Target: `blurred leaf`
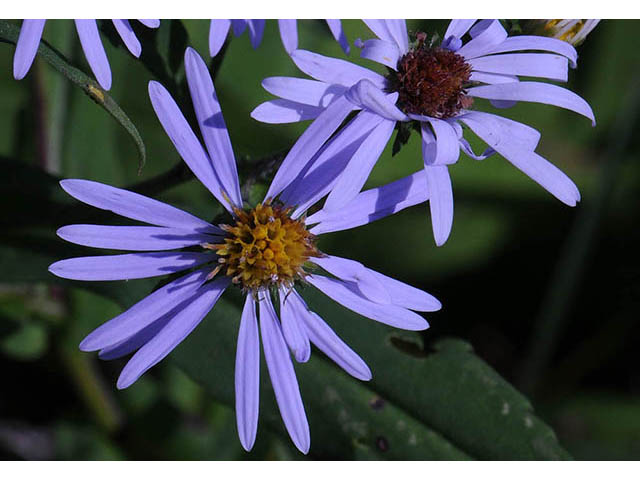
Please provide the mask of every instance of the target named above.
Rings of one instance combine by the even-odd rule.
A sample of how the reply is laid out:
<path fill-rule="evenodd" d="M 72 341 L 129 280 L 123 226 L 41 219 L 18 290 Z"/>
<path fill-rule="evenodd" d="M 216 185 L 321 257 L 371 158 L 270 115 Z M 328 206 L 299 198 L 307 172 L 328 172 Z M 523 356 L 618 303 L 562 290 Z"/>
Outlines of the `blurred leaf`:
<path fill-rule="evenodd" d="M 136 127 L 126 114 L 107 92 L 101 88 L 99 84 L 81 71 L 69 64 L 65 58 L 45 41 L 41 41 L 37 53 L 42 57 L 52 66 L 72 82 L 79 87 L 96 103 L 107 111 L 129 134 L 135 143 L 139 154 L 139 173 L 144 166 L 146 159 L 146 151 L 144 143 Z M 0 41 L 16 44 L 21 29 L 5 20 L 0 20 Z"/>
<path fill-rule="evenodd" d="M 314 291 L 307 291 L 304 296 L 325 319 L 329 319 L 341 336 L 363 356 L 374 372 L 374 380 L 369 383 L 353 380 L 316 352 L 307 364 L 296 366 L 312 434 L 311 456 L 322 458 L 415 459 L 560 459 L 568 457 L 550 428 L 533 415 L 530 403 L 478 357 L 467 343 L 457 340 L 436 342 L 435 352 L 428 354 L 422 350 L 420 337 L 415 333 L 401 332 L 362 318 L 335 304 L 330 304 Z M 240 309 L 227 300 L 220 300 L 207 320 L 176 350 L 174 357 L 182 368 L 222 402 L 233 405 L 234 399 L 233 377 L 235 348 Z M 261 421 L 285 435 L 264 364 L 261 371 Z"/>
<path fill-rule="evenodd" d="M 23 325 L 16 331 L 3 338 L 0 343 L 0 348 L 3 353 L 16 359 L 25 361 L 29 361 L 37 359 L 43 355 L 47 349 L 48 341 L 47 333 L 44 326 L 36 323 L 28 323 Z"/>

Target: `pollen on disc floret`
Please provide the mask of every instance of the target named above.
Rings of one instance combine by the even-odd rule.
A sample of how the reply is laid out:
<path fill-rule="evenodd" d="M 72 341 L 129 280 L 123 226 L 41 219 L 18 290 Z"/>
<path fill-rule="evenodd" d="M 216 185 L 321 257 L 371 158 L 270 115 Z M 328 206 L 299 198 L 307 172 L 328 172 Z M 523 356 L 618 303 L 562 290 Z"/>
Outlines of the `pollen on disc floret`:
<path fill-rule="evenodd" d="M 226 234 L 223 243 L 203 245 L 207 248 L 214 250 L 218 256 L 218 265 L 211 275 L 223 274 L 231 277 L 233 282 L 247 291 L 255 291 L 261 288 L 276 286 L 292 286 L 296 280 L 304 279 L 304 265 L 310 258 L 322 256 L 315 246 L 315 236 L 308 231 L 303 221 L 291 218 L 291 209 L 266 203 L 249 210 L 234 209 L 235 221 L 234 225 L 221 225 Z"/>
<path fill-rule="evenodd" d="M 398 61 L 397 71 L 391 71 L 387 77 L 389 84 L 389 91 L 398 92 L 399 96 L 397 105 L 404 113 L 411 114 L 425 115 L 435 118 L 449 118 L 455 116 L 460 110 L 470 107 L 473 101 L 471 97 L 466 96 L 465 86 L 469 84 L 472 68 L 461 55 L 442 47 L 429 45 L 426 41 L 426 34 L 421 32 L 416 35 L 415 45 Z"/>

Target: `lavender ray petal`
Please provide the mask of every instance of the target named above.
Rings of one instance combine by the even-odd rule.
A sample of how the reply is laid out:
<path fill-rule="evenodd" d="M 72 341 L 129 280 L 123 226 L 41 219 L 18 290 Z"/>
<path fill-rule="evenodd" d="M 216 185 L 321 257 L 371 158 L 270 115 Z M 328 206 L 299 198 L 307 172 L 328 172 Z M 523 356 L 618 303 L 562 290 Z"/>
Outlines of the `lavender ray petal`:
<path fill-rule="evenodd" d="M 139 57 L 141 53 L 142 47 L 133 30 L 128 20 L 124 19 L 113 19 L 112 22 L 116 29 L 120 37 L 129 51 L 136 57 Z"/>
<path fill-rule="evenodd" d="M 258 19 L 254 20 L 247 20 L 250 41 L 253 48 L 256 49 L 260 44 L 262 40 L 264 32 L 265 24 L 265 20 Z"/>
<path fill-rule="evenodd" d="M 459 139 L 460 145 L 461 150 L 468 156 L 473 159 L 480 161 L 485 159 L 489 157 L 496 152 L 490 147 L 486 148 L 483 153 L 479 155 L 474 152 L 469 143 L 465 138 Z"/>
<path fill-rule="evenodd" d="M 561 87 L 552 84 L 536 82 L 520 82 L 514 83 L 487 85 L 470 88 L 467 92 L 469 96 L 494 100 L 527 101 L 547 104 L 556 106 L 570 110 L 580 114 L 588 118 L 592 121 L 592 125 L 595 126 L 595 118 L 592 109 L 586 101 L 571 91 Z"/>
<path fill-rule="evenodd" d="M 485 121 L 499 129 L 501 136 L 509 140 L 510 144 L 515 144 L 519 148 L 531 151 L 535 150 L 541 137 L 540 133 L 535 129 L 527 125 L 515 121 L 508 118 L 484 112 L 473 111 L 464 114 L 464 118 L 470 118 L 480 122 Z"/>
<path fill-rule="evenodd" d="M 371 301 L 376 303 L 385 304 L 395 303 L 384 286 L 375 275 L 371 274 L 369 269 L 360 263 L 356 261 L 340 257 L 325 255 L 327 256 L 309 259 L 314 263 L 341 280 L 355 283 L 364 296 Z"/>
<path fill-rule="evenodd" d="M 361 380 L 367 381 L 372 378 L 371 371 L 364 361 L 344 342 L 340 339 L 330 327 L 315 313 L 310 311 L 302 297 L 294 290 L 289 297 L 293 297 L 299 311 L 302 325 L 312 343 L 322 351 L 339 366 L 352 376 Z"/>
<path fill-rule="evenodd" d="M 458 135 L 454 127 L 446 121 L 432 118 L 429 121 L 435 133 L 435 139 L 429 127 L 424 123 L 421 124 L 422 139 L 422 149 L 424 165 L 433 166 L 447 165 L 456 163 L 459 157 L 459 150 Z"/>
<path fill-rule="evenodd" d="M 213 164 L 169 92 L 159 83 L 150 80 L 148 89 L 150 98 L 155 112 L 164 129 L 180 155 L 195 175 L 227 210 L 232 211 L 228 201 L 225 197 L 224 188 L 217 175 Z"/>
<path fill-rule="evenodd" d="M 292 77 L 267 77 L 262 82 L 263 88 L 270 93 L 283 99 L 316 107 L 326 107 L 338 97 L 344 94 L 348 88 L 338 85 L 333 85 L 314 80 L 304 79 Z"/>
<path fill-rule="evenodd" d="M 396 70 L 398 61 L 400 57 L 400 52 L 397 45 L 394 43 L 383 40 L 375 39 L 370 39 L 365 41 L 360 56 L 367 59 L 372 60 Z"/>
<path fill-rule="evenodd" d="M 427 322 L 424 318 L 410 310 L 391 304 L 382 304 L 369 301 L 356 293 L 343 282 L 339 280 L 317 275 L 308 275 L 307 281 L 333 300 L 347 308 L 361 315 L 376 321 L 398 328 L 409 330 L 423 330 L 429 327 Z"/>
<path fill-rule="evenodd" d="M 139 194 L 89 180 L 73 179 L 67 179 L 60 182 L 61 187 L 71 196 L 84 203 L 100 209 L 107 210 L 124 217 L 160 226 L 179 228 L 201 233 L 222 234 L 222 230 L 188 213 L 164 203 Z"/>
<path fill-rule="evenodd" d="M 210 23 L 209 36 L 209 49 L 211 57 L 215 57 L 221 50 L 227 38 L 231 24 L 231 20 L 227 19 L 212 19 Z"/>
<path fill-rule="evenodd" d="M 332 84 L 337 84 L 350 87 L 362 79 L 367 79 L 374 83 L 377 88 L 384 89 L 386 85 L 386 80 L 383 76 L 368 69 L 354 64 L 344 60 L 324 56 L 305 50 L 296 50 L 290 56 L 299 69 L 308 75 L 317 80 Z"/>
<path fill-rule="evenodd" d="M 160 20 L 158 19 L 138 19 L 138 21 L 144 25 L 149 28 L 158 28 L 160 25 Z"/>
<path fill-rule="evenodd" d="M 99 35 L 96 21 L 92 19 L 77 20 L 75 20 L 76 28 L 85 56 L 99 84 L 107 91 L 111 88 L 112 79 L 111 72 L 107 57 Z"/>
<path fill-rule="evenodd" d="M 466 125 L 492 148 L 561 201 L 570 206 L 575 206 L 580 197 L 578 189 L 568 176 L 541 156 L 532 151 L 523 149 L 521 143 L 510 141 L 511 139 L 504 134 L 500 125 L 486 118 L 480 121 L 472 116 L 463 116 L 459 117 Z"/>
<path fill-rule="evenodd" d="M 279 30 L 281 39 L 286 52 L 290 54 L 297 49 L 298 45 L 298 39 L 297 20 L 293 19 L 279 19 L 278 22 Z"/>
<path fill-rule="evenodd" d="M 466 59 L 474 58 L 485 54 L 491 49 L 504 41 L 507 37 L 507 33 L 498 20 L 481 20 L 470 29 L 471 40 L 460 48 L 456 53 L 462 56 Z"/>
<path fill-rule="evenodd" d="M 248 24 L 248 20 L 242 19 L 235 19 L 231 20 L 231 22 L 232 27 L 234 36 L 240 36 L 246 29 Z"/>
<path fill-rule="evenodd" d="M 362 381 L 369 381 L 373 377 L 370 369 L 361 357 L 336 335 L 334 331 L 314 312 L 309 311 L 304 317 L 304 324 L 311 342 L 315 345 L 333 361 L 350 375 Z"/>
<path fill-rule="evenodd" d="M 189 300 L 206 280 L 209 270 L 204 268 L 185 275 L 153 292 L 122 313 L 92 331 L 80 344 L 80 350 L 85 351 L 91 351 L 103 349 L 113 346 L 125 341 L 169 313 L 184 302 Z"/>
<path fill-rule="evenodd" d="M 22 24 L 13 60 L 13 75 L 16 80 L 20 80 L 26 76 L 32 64 L 38 49 L 39 44 L 41 39 L 46 20 L 42 19 L 25 19 Z"/>
<path fill-rule="evenodd" d="M 137 350 L 144 345 L 159 333 L 175 314 L 175 309 L 159 318 L 121 342 L 111 345 L 100 350 L 98 355 L 101 360 L 111 360 L 123 357 Z"/>
<path fill-rule="evenodd" d="M 346 36 L 342 27 L 341 21 L 338 19 L 325 19 L 331 32 L 336 41 L 339 43 L 342 49 L 345 54 L 349 55 L 350 51 L 350 47 L 349 42 Z"/>
<path fill-rule="evenodd" d="M 380 39 L 388 42 L 393 43 L 400 47 L 397 43 L 395 39 L 389 30 L 387 23 L 384 19 L 364 19 L 363 21 L 372 32 Z"/>
<path fill-rule="evenodd" d="M 220 278 L 204 285 L 200 288 L 197 295 L 166 324 L 162 330 L 137 351 L 125 366 L 120 375 L 117 382 L 117 389 L 127 388 L 149 369 L 166 357 L 178 344 L 184 340 L 211 310 L 230 282 L 228 278 Z"/>
<path fill-rule="evenodd" d="M 361 193 L 351 202 L 343 207 L 339 212 L 328 212 L 324 210 L 317 212 L 306 219 L 308 225 L 321 222 L 310 230 L 314 234 L 319 234 L 349 229 L 364 225 L 402 210 L 408 207 L 424 202 L 429 198 L 426 180 L 426 173 L 422 170 L 411 175 L 381 187 L 370 189 Z"/>
<path fill-rule="evenodd" d="M 235 407 L 238 433 L 242 446 L 246 451 L 250 451 L 254 444 L 257 432 L 259 411 L 260 345 L 255 303 L 253 296 L 247 294 L 242 314 L 238 336 L 235 366 Z"/>
<path fill-rule="evenodd" d="M 442 246 L 448 238 L 451 231 L 453 220 L 453 195 L 451 181 L 447 165 L 425 165 L 427 187 L 430 193 L 429 203 L 432 220 L 432 225 L 435 241 L 437 246 Z"/>
<path fill-rule="evenodd" d="M 386 21 L 387 29 L 391 35 L 399 49 L 400 53 L 403 54 L 407 53 L 409 49 L 409 41 L 407 28 L 405 19 L 387 19 Z"/>
<path fill-rule="evenodd" d="M 324 145 L 308 168 L 301 173 L 298 178 L 285 189 L 281 195 L 280 199 L 288 205 L 299 205 L 291 217 L 297 218 L 328 193 L 332 189 L 340 175 L 357 150 L 369 135 L 372 129 L 384 120 L 373 112 L 361 111 L 333 138 Z"/>
<path fill-rule="evenodd" d="M 470 81 L 475 82 L 479 82 L 488 84 L 507 83 L 516 82 L 520 81 L 518 77 L 511 75 L 504 75 L 484 72 L 472 71 L 470 77 Z"/>
<path fill-rule="evenodd" d="M 287 344 L 297 362 L 302 363 L 309 361 L 311 350 L 309 340 L 306 331 L 301 323 L 300 317 L 304 312 L 300 311 L 299 305 L 296 301 L 294 289 L 280 288 L 279 292 L 280 304 L 280 312 L 282 333 Z"/>
<path fill-rule="evenodd" d="M 343 97 L 339 97 L 321 113 L 299 138 L 284 159 L 273 180 L 266 195 L 266 198 L 274 198 L 294 180 L 325 142 L 335 131 L 354 108 L 352 103 Z"/>
<path fill-rule="evenodd" d="M 455 19 L 450 22 L 446 31 L 443 38 L 446 39 L 452 36 L 458 38 L 462 38 L 466 34 L 476 21 L 476 19 Z"/>
<path fill-rule="evenodd" d="M 397 94 L 387 94 L 367 79 L 364 79 L 359 81 L 348 90 L 345 94 L 346 98 L 355 105 L 369 110 L 376 113 L 382 117 L 390 120 L 399 121 L 404 121 L 409 120 L 407 116 L 394 105 L 397 98 Z"/>
<path fill-rule="evenodd" d="M 310 436 L 308 424 L 299 388 L 290 355 L 279 325 L 275 311 L 267 292 L 262 292 L 259 303 L 260 319 L 260 326 L 264 353 L 271 381 L 279 409 L 286 428 L 293 442 L 300 451 L 306 454 L 310 446 Z"/>
<path fill-rule="evenodd" d="M 440 310 L 442 306 L 441 302 L 430 294 L 422 290 L 416 288 L 371 269 L 365 267 L 369 274 L 378 280 L 387 292 L 390 297 L 393 304 L 411 310 L 425 312 L 431 312 Z"/>
<path fill-rule="evenodd" d="M 553 52 L 567 57 L 572 68 L 575 68 L 577 64 L 577 51 L 570 43 L 557 39 L 548 37 L 536 36 L 518 35 L 506 39 L 501 43 L 490 49 L 486 54 L 491 54 L 524 50 L 533 50 Z"/>
<path fill-rule="evenodd" d="M 251 117 L 260 122 L 272 124 L 293 123 L 317 118 L 325 109 L 320 107 L 311 106 L 301 103 L 280 99 L 276 99 L 265 102 L 256 107 L 251 113 Z"/>
<path fill-rule="evenodd" d="M 69 279 L 91 281 L 126 280 L 151 277 L 170 274 L 194 267 L 212 260 L 213 256 L 207 253 L 191 252 L 147 252 L 129 254 L 79 257 L 62 260 L 51 264 L 48 268 L 50 272 L 59 277 Z"/>
<path fill-rule="evenodd" d="M 383 120 L 379 125 L 375 127 L 362 143 L 349 162 L 335 184 L 325 203 L 324 208 L 329 211 L 335 211 L 340 209 L 345 205 L 356 197 L 364 185 L 370 173 L 386 146 L 393 132 L 395 125 L 395 121 L 387 120 Z"/>
<path fill-rule="evenodd" d="M 215 242 L 219 237 L 209 235 L 188 230 L 164 227 L 142 226 L 118 226 L 96 225 L 77 224 L 62 227 L 56 232 L 59 237 L 65 240 L 77 244 L 97 248 L 140 251 L 153 251 L 177 249 L 200 244 Z"/>
<path fill-rule="evenodd" d="M 194 49 L 187 47 L 185 54 L 185 70 L 193 105 L 201 132 L 211 160 L 211 164 L 215 171 L 218 178 L 233 204 L 237 207 L 242 207 L 242 201 L 235 158 L 231 142 L 214 86 L 206 64 Z"/>
<path fill-rule="evenodd" d="M 566 57 L 552 54 L 536 53 L 516 53 L 510 54 L 492 55 L 474 58 L 468 61 L 472 68 L 477 71 L 509 75 L 517 75 L 546 78 L 554 80 L 566 82 L 568 79 L 568 61 Z"/>

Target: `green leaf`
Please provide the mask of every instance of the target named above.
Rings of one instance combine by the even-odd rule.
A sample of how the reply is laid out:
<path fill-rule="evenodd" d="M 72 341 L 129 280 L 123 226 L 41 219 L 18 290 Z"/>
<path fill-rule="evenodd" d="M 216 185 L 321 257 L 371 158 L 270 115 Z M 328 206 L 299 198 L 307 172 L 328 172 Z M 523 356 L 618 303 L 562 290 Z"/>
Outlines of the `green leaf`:
<path fill-rule="evenodd" d="M 136 127 L 126 114 L 107 92 L 101 88 L 97 82 L 72 65 L 56 50 L 43 40 L 38 49 L 38 54 L 73 83 L 79 87 L 97 104 L 107 111 L 129 134 L 134 141 L 138 150 L 139 158 L 138 172 L 140 172 L 144 166 L 146 159 L 146 149 L 143 141 Z M 6 20 L 0 20 L 0 41 L 16 44 L 19 36 L 20 29 Z"/>
<path fill-rule="evenodd" d="M 363 318 L 327 301 L 319 292 L 309 289 L 303 293 L 311 307 L 330 323 L 337 333 L 360 354 L 371 367 L 374 377 L 371 382 L 360 382 L 348 376 L 315 350 L 308 364 L 295 365 L 310 425 L 312 439 L 310 455 L 317 458 L 412 459 L 563 459 L 568 457 L 549 427 L 534 416 L 529 402 L 476 355 L 465 341 L 452 339 L 436 342 L 433 353 L 423 351 L 421 337 L 414 333 L 395 330 Z M 233 371 L 240 310 L 235 302 L 223 299 L 194 333 L 177 348 L 172 357 L 189 374 L 219 400 L 230 405 L 234 403 Z M 266 368 L 261 366 L 261 423 L 286 436 L 274 398 Z"/>

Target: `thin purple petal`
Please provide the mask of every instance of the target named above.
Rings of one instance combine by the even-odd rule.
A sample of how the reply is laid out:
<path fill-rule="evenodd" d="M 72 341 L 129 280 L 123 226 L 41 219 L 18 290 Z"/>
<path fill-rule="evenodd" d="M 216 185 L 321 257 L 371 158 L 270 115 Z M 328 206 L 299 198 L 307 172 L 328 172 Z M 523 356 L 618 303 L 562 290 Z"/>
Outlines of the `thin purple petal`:
<path fill-rule="evenodd" d="M 140 43 L 135 34 L 128 20 L 124 19 L 114 19 L 112 21 L 119 35 L 123 41 L 128 50 L 136 57 L 140 56 L 142 48 Z"/>
<path fill-rule="evenodd" d="M 291 77 L 267 77 L 262 82 L 262 87 L 270 93 L 283 99 L 312 106 L 321 107 L 326 107 L 338 97 L 344 94 L 348 88 L 339 85 L 331 84 L 314 80 Z"/>
<path fill-rule="evenodd" d="M 518 82 L 514 83 L 487 85 L 470 88 L 467 92 L 469 96 L 494 100 L 523 101 L 542 103 L 561 107 L 578 113 L 588 118 L 592 121 L 592 125 L 595 126 L 595 118 L 592 110 L 588 103 L 576 94 L 564 88 L 552 84 L 535 82 Z"/>
<path fill-rule="evenodd" d="M 547 51 L 559 54 L 568 58 L 572 67 L 575 68 L 577 63 L 577 51 L 570 43 L 557 39 L 548 37 L 536 36 L 519 35 L 507 38 L 501 43 L 490 49 L 487 54 L 526 50 L 532 50 Z"/>
<path fill-rule="evenodd" d="M 28 73 L 37 52 L 46 20 L 38 19 L 25 19 L 22 24 L 13 60 L 13 72 L 15 80 L 21 80 Z"/>
<path fill-rule="evenodd" d="M 340 45 L 345 54 L 349 55 L 350 51 L 350 46 L 343 29 L 341 21 L 338 19 L 326 19 L 329 28 L 333 36 Z"/>
<path fill-rule="evenodd" d="M 294 180 L 325 142 L 335 131 L 354 108 L 352 103 L 343 97 L 339 97 L 321 113 L 299 138 L 284 159 L 272 182 L 265 198 L 274 198 Z"/>
<path fill-rule="evenodd" d="M 308 225 L 320 222 L 309 231 L 317 235 L 324 233 L 349 229 L 364 225 L 402 210 L 406 208 L 426 201 L 429 197 L 426 185 L 426 173 L 422 170 L 411 175 L 381 187 L 370 189 L 361 193 L 351 202 L 338 211 L 334 212 L 328 212 L 324 210 L 317 212 L 306 219 Z"/>
<path fill-rule="evenodd" d="M 138 19 L 138 21 L 144 25 L 149 28 L 158 28 L 160 25 L 160 20 L 158 19 Z"/>
<path fill-rule="evenodd" d="M 317 118 L 325 109 L 320 107 L 311 106 L 301 103 L 281 99 L 277 99 L 262 103 L 251 112 L 251 117 L 260 122 L 272 124 L 293 123 Z"/>
<path fill-rule="evenodd" d="M 362 296 L 354 292 L 342 281 L 318 275 L 308 275 L 307 281 L 333 300 L 347 308 L 361 315 L 376 321 L 398 328 L 409 330 L 423 330 L 429 327 L 427 322 L 424 318 L 410 310 L 391 304 L 382 304 L 369 301 Z"/>
<path fill-rule="evenodd" d="M 291 55 L 291 57 L 300 70 L 315 79 L 332 84 L 339 84 L 345 86 L 350 87 L 362 79 L 367 79 L 374 83 L 375 86 L 382 89 L 386 87 L 386 80 L 383 76 L 363 67 L 358 66 L 354 64 L 344 60 L 324 56 L 304 50 L 296 50 Z"/>
<path fill-rule="evenodd" d="M 395 121 L 387 120 L 383 120 L 379 125 L 374 128 L 357 150 L 340 176 L 334 186 L 325 203 L 324 208 L 329 211 L 333 211 L 341 209 L 346 204 L 354 199 L 363 187 L 369 175 L 386 146 L 394 130 L 395 125 Z"/>
<path fill-rule="evenodd" d="M 476 19 L 455 19 L 450 22 L 443 38 L 447 39 L 451 36 L 462 38 L 463 35 L 467 33 L 472 26 L 476 21 Z"/>
<path fill-rule="evenodd" d="M 238 336 L 235 367 L 235 405 L 238 433 L 242 446 L 246 451 L 250 451 L 254 444 L 258 427 L 259 405 L 260 352 L 258 324 L 256 315 L 255 302 L 252 296 L 247 294 L 242 314 Z"/>
<path fill-rule="evenodd" d="M 253 48 L 256 49 L 260 44 L 262 40 L 265 26 L 265 20 L 247 20 L 250 42 Z"/>
<path fill-rule="evenodd" d="M 149 94 L 154 110 L 161 124 L 180 155 L 195 175 L 227 210 L 232 210 L 225 196 L 224 188 L 217 175 L 211 160 L 198 140 L 178 106 L 168 91 L 159 82 L 151 81 L 148 86 Z"/>
<path fill-rule="evenodd" d="M 139 194 L 89 180 L 73 179 L 67 179 L 60 182 L 61 187 L 70 195 L 80 201 L 100 209 L 111 211 L 121 216 L 159 226 L 172 227 L 204 233 L 220 234 L 224 232 L 220 229 L 188 213 L 164 203 Z"/>
<path fill-rule="evenodd" d="M 184 340 L 211 310 L 230 282 L 228 278 L 221 278 L 204 285 L 199 289 L 199 294 L 170 320 L 164 328 L 133 355 L 120 374 L 117 384 L 118 389 L 123 389 L 128 387 L 150 368 L 155 365 L 168 355 L 178 344 Z"/>
<path fill-rule="evenodd" d="M 205 63 L 194 49 L 187 47 L 185 54 L 185 69 L 193 105 L 201 132 L 216 174 L 229 198 L 236 207 L 242 207 L 242 201 L 234 153 L 222 112 L 211 77 Z"/>
<path fill-rule="evenodd" d="M 76 244 L 97 248 L 140 251 L 153 251 L 177 249 L 200 244 L 214 242 L 218 237 L 192 231 L 164 227 L 142 226 L 117 226 L 77 224 L 64 226 L 56 232 L 59 237 Z"/>
<path fill-rule="evenodd" d="M 111 72 L 107 57 L 99 35 L 96 20 L 90 19 L 84 20 L 75 20 L 76 28 L 85 56 L 99 84 L 107 91 L 111 88 L 112 79 Z"/>
<path fill-rule="evenodd" d="M 471 59 L 467 62 L 474 70 L 505 75 L 517 75 L 546 78 L 554 80 L 566 82 L 568 78 L 568 61 L 566 57 L 558 55 L 538 53 L 515 53 L 513 54 L 491 55 Z"/>
<path fill-rule="evenodd" d="M 205 268 L 190 273 L 171 282 L 148 295 L 124 312 L 98 327 L 87 336 L 80 344 L 80 350 L 85 351 L 91 351 L 103 349 L 119 344 L 152 324 L 184 302 L 189 300 L 206 280 L 209 270 Z"/>
<path fill-rule="evenodd" d="M 211 57 L 215 57 L 219 52 L 221 50 L 228 35 L 229 30 L 231 26 L 231 20 L 225 19 L 215 19 L 210 21 L 209 40 L 209 49 Z"/>
<path fill-rule="evenodd" d="M 370 300 L 377 303 L 386 304 L 394 303 L 391 297 L 377 277 L 371 274 L 369 270 L 360 263 L 356 261 L 340 257 L 327 255 L 322 257 L 313 258 L 312 262 L 342 280 L 355 283 L 364 296 Z"/>
<path fill-rule="evenodd" d="M 81 257 L 72 258 L 55 262 L 49 266 L 49 271 L 59 277 L 69 279 L 91 281 L 126 280 L 151 277 L 170 274 L 198 266 L 213 259 L 213 255 L 207 253 L 191 252 L 148 252 L 116 255 Z"/>
<path fill-rule="evenodd" d="M 361 57 L 372 60 L 396 70 L 398 61 L 400 57 L 400 52 L 396 44 L 388 41 L 377 39 L 369 39 L 364 42 L 361 53 Z"/>
<path fill-rule="evenodd" d="M 286 52 L 290 54 L 297 49 L 298 45 L 298 40 L 297 21 L 294 19 L 279 19 L 278 22 L 279 30 L 281 39 Z"/>
<path fill-rule="evenodd" d="M 293 442 L 300 451 L 306 454 L 310 446 L 310 434 L 307 420 L 291 358 L 281 331 L 274 308 L 267 292 L 260 292 L 261 297 L 259 303 L 260 309 L 260 326 L 264 353 L 269 373 L 279 409 L 286 428 Z"/>
<path fill-rule="evenodd" d="M 281 288 L 279 291 L 280 307 L 280 313 L 282 332 L 285 340 L 297 362 L 302 363 L 309 361 L 311 351 L 309 340 L 306 331 L 302 325 L 300 317 L 304 312 L 300 311 L 300 306 L 296 299 L 296 294 L 294 289 Z"/>
<path fill-rule="evenodd" d="M 494 47 L 500 44 L 506 39 L 508 35 L 506 31 L 502 26 L 498 20 L 481 20 L 472 27 L 469 32 L 472 37 L 470 41 L 461 47 L 456 53 L 462 56 L 466 59 L 469 59 L 484 55 Z"/>

